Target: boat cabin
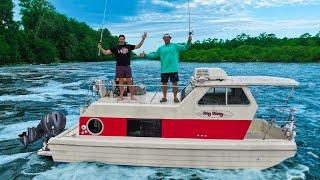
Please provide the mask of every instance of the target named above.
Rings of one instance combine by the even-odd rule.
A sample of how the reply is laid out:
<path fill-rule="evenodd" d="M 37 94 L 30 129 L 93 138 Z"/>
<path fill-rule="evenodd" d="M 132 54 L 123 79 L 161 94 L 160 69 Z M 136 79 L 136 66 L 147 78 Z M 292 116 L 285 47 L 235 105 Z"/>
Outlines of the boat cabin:
<path fill-rule="evenodd" d="M 180 99 L 180 103 L 174 103 L 171 94 L 168 94 L 168 101 L 164 103 L 159 103 L 162 96 L 162 92 L 147 92 L 136 96 L 137 100 L 133 101 L 128 98 L 119 102 L 113 95 L 112 91 L 106 88 L 102 81 L 97 81 L 95 85 L 99 92 L 100 98 L 81 111 L 79 126 L 79 136 L 123 136 L 146 137 L 177 138 L 208 139 L 222 139 L 239 140 L 244 139 L 257 111 L 258 106 L 253 96 L 250 91 L 249 86 L 297 86 L 298 84 L 294 79 L 264 76 L 228 76 L 226 72 L 219 68 L 196 68 L 189 84 L 181 90 L 178 96 Z"/>

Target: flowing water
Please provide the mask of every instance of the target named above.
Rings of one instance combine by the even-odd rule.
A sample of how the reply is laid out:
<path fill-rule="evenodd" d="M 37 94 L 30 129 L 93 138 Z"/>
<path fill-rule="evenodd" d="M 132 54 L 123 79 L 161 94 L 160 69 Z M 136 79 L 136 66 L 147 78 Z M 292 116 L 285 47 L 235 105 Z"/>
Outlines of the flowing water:
<path fill-rule="evenodd" d="M 22 147 L 17 136 L 21 132 L 25 131 L 27 127 L 35 126 L 46 113 L 55 110 L 63 111 L 67 116 L 67 128 L 77 123 L 79 116 L 79 110 L 83 105 L 87 94 L 91 94 L 88 90 L 88 85 L 95 79 L 112 79 L 114 75 L 115 62 L 101 62 L 99 63 L 79 63 L 55 65 L 39 65 L 15 67 L 0 67 L 0 179 L 93 179 L 320 179 L 320 110 L 320 64 L 251 63 L 216 63 L 212 64 L 190 63 L 180 63 L 180 85 L 185 85 L 189 80 L 195 67 L 219 67 L 225 69 L 229 75 L 266 75 L 288 77 L 293 78 L 300 82 L 300 86 L 294 90 L 294 96 L 290 98 L 288 104 L 284 103 L 285 98 L 291 92 L 291 88 L 252 88 L 253 93 L 261 107 L 257 113 L 258 117 L 270 117 L 273 111 L 279 111 L 280 106 L 288 106 L 296 108 L 297 130 L 296 141 L 298 148 L 296 156 L 266 170 L 256 170 L 252 169 L 234 170 L 196 169 L 162 168 L 137 167 L 109 165 L 98 163 L 53 163 L 50 159 L 37 156 L 36 151 L 42 146 L 41 142 L 34 143 L 27 148 Z M 133 61 L 132 66 L 135 83 L 142 82 L 146 84 L 160 84 L 160 64 L 156 61 Z"/>

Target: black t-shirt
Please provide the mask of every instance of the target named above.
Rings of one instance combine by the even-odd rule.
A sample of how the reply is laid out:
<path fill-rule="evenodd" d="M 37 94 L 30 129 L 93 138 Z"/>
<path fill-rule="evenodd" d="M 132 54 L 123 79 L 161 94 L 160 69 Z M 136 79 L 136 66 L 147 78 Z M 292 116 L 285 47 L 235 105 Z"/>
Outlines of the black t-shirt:
<path fill-rule="evenodd" d="M 129 66 L 130 64 L 131 55 L 131 51 L 135 49 L 135 45 L 125 44 L 127 45 L 118 45 L 110 49 L 115 56 L 117 62 L 117 66 Z"/>

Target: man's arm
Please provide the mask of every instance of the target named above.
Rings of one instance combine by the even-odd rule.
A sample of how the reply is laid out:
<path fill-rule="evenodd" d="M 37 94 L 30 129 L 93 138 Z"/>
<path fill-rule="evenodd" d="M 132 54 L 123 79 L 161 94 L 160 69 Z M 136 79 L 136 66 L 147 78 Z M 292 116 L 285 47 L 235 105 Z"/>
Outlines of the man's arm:
<path fill-rule="evenodd" d="M 185 51 L 189 49 L 191 45 L 192 37 L 191 33 L 188 38 L 188 40 L 186 44 L 185 45 L 175 44 L 177 49 L 179 50 L 177 51 Z"/>
<path fill-rule="evenodd" d="M 145 31 L 142 36 L 142 38 L 140 42 L 136 45 L 135 44 L 135 49 L 138 49 L 143 45 L 145 38 L 146 40 L 147 34 Z"/>
<path fill-rule="evenodd" d="M 112 51 L 108 49 L 104 49 L 102 48 L 102 44 L 100 43 L 99 42 L 98 47 L 102 54 L 107 55 L 111 55 L 112 53 Z"/>
<path fill-rule="evenodd" d="M 144 52 L 142 53 L 140 53 L 140 57 L 143 58 L 154 59 L 158 59 L 160 56 L 160 48 L 158 48 L 157 51 L 149 54 L 145 54 Z"/>

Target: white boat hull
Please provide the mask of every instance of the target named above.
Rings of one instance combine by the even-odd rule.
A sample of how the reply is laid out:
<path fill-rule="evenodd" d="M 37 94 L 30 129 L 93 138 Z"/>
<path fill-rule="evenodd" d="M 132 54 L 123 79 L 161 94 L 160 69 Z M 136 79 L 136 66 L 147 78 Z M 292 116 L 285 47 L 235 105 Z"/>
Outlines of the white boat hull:
<path fill-rule="evenodd" d="M 59 162 L 101 162 L 109 164 L 142 166 L 163 167 L 203 168 L 224 169 L 233 169 L 248 168 L 263 169 L 271 167 L 286 159 L 294 156 L 296 151 L 296 146 L 295 142 L 282 139 L 268 139 L 264 140 L 260 139 L 228 140 L 189 139 L 155 138 L 133 137 L 111 137 L 89 136 L 77 136 L 77 126 L 75 126 L 64 133 L 55 138 L 50 139 L 49 146 L 53 160 Z"/>

